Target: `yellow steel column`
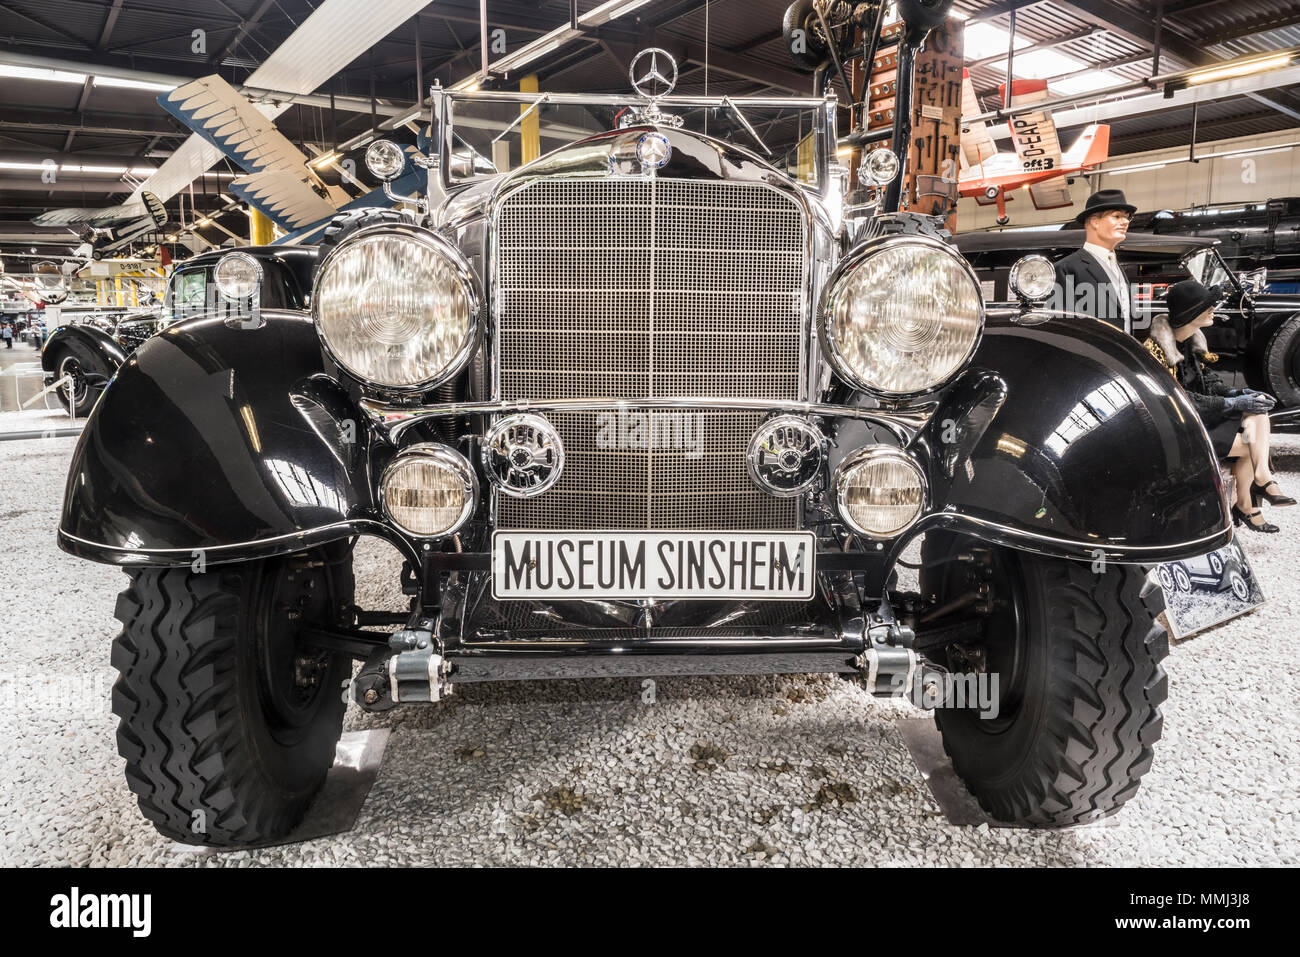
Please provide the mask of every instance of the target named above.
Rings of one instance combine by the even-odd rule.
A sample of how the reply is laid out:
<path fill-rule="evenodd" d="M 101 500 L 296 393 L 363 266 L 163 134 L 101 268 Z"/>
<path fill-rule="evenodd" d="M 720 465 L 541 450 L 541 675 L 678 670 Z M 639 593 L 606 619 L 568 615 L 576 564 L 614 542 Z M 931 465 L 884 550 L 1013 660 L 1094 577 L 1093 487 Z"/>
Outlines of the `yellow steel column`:
<path fill-rule="evenodd" d="M 114 277 L 115 301 L 114 305 L 119 308 L 124 306 L 120 275 Z"/>
<path fill-rule="evenodd" d="M 521 155 L 522 163 L 527 163 L 540 157 L 540 140 L 539 109 L 534 109 L 522 121 L 520 125 L 521 137 Z M 520 91 L 524 93 L 538 93 L 538 78 L 536 74 L 531 74 L 521 78 L 520 83 Z M 529 109 L 529 105 L 520 105 L 521 112 Z"/>
<path fill-rule="evenodd" d="M 250 243 L 254 245 L 269 245 L 273 239 L 273 233 L 272 224 L 268 217 L 250 207 L 248 213 L 250 228 Z"/>

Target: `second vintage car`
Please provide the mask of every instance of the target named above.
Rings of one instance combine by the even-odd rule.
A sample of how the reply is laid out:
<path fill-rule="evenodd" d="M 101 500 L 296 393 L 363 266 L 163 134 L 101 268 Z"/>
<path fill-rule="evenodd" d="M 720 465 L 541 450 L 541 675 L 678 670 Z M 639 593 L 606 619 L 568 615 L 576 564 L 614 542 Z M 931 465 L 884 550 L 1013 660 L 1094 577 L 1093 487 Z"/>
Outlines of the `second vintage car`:
<path fill-rule="evenodd" d="M 1277 431 L 1300 430 L 1300 296 L 1265 292 L 1266 270 L 1235 274 L 1222 258 L 1217 239 L 1130 232 L 1117 252 L 1126 275 L 1137 292 L 1133 332 L 1141 339 L 1150 312 L 1164 310 L 1163 298 L 1169 285 L 1189 278 L 1220 289 L 1223 296 L 1215 311 L 1220 321 L 1203 331 L 1216 360 L 1213 368 L 1231 388 L 1248 387 L 1271 393 L 1279 402 L 1271 417 Z M 1085 237 L 1081 230 L 1011 230 L 965 234 L 957 238 L 957 246 L 974 268 L 989 304 L 1014 305 L 1026 298 L 1010 279 L 1018 264 L 1038 256 L 1054 262 L 1082 247 Z"/>
<path fill-rule="evenodd" d="M 260 269 L 262 302 L 269 308 L 306 309 L 317 252 L 316 247 L 258 246 L 235 249 L 214 249 L 200 254 L 177 266 L 170 276 L 160 309 L 123 316 L 110 331 L 92 323 L 65 322 L 51 331 L 40 356 L 47 386 L 67 380 L 55 393 L 64 406 L 77 417 L 88 415 L 107 383 L 130 354 L 148 338 L 177 321 L 205 315 L 225 316 L 231 306 L 218 290 L 217 269 L 224 262 L 222 270 L 233 274 Z"/>
<path fill-rule="evenodd" d="M 673 58 L 647 49 L 632 62 L 633 95 L 433 91 L 436 144 L 426 193 L 407 208 L 358 216 L 334 229 L 314 275 L 309 310 L 262 308 L 260 322 L 244 322 L 258 289 L 232 289 L 232 314 L 178 322 L 144 343 L 124 364 L 91 417 L 72 461 L 57 541 L 69 553 L 126 571 L 112 656 L 120 749 L 142 811 L 164 835 L 193 843 L 233 845 L 277 839 L 293 827 L 325 779 L 347 701 L 371 710 L 438 701 L 463 682 L 601 676 L 833 673 L 862 683 L 870 693 L 924 699 L 954 684 L 998 688 L 996 712 L 959 701 L 935 715 L 960 778 L 996 818 L 1038 828 L 1074 825 L 1112 813 L 1133 796 L 1152 761 L 1166 688 L 1160 590 L 1146 581 L 1144 565 L 1202 555 L 1232 537 L 1219 472 L 1191 404 L 1135 340 L 1100 322 L 985 310 L 977 278 L 934 221 L 896 209 L 903 155 L 874 154 L 862 165 L 879 209 L 845 209 L 834 99 L 672 96 Z M 392 616 L 356 607 L 351 548 L 361 534 L 387 539 L 406 559 L 392 590 L 411 599 L 395 633 L 378 628 Z M 486 161 L 452 153 L 458 115 L 466 138 L 522 128 L 521 111 L 561 145 L 508 171 L 481 173 Z M 908 96 L 914 55 L 950 3 L 902 0 L 899 98 Z M 401 147 L 380 141 L 366 155 L 375 176 L 397 177 L 407 160 Z M 900 557 L 921 538 L 918 585 L 900 584 Z M 893 142 L 910 142 L 900 107 Z"/>

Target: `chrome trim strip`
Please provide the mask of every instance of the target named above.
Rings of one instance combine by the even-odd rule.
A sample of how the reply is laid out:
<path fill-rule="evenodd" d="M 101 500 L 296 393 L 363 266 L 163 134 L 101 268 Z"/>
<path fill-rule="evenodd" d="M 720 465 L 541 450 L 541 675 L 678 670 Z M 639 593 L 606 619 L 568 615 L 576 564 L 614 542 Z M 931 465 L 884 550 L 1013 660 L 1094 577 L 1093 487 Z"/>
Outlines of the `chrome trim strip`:
<path fill-rule="evenodd" d="M 1104 543 L 1100 539 L 1086 540 L 1060 538 L 1010 526 L 958 512 L 935 512 L 922 516 L 909 530 L 908 541 L 917 534 L 946 519 L 1007 533 L 1009 537 L 1033 540 L 1056 545 L 1073 546 L 1088 549 L 1101 549 L 1105 551 L 1119 553 L 1148 553 L 1205 545 L 1214 541 L 1226 531 L 1231 532 L 1231 528 L 1227 527 L 1220 531 L 1197 539 L 1161 545 L 1143 546 Z"/>
<path fill-rule="evenodd" d="M 395 543 L 400 540 L 405 544 L 400 535 L 394 535 L 394 527 L 373 519 L 358 518 L 347 522 L 338 522 L 265 538 L 225 544 L 185 548 L 133 548 L 88 540 L 67 532 L 63 528 L 58 529 L 58 536 L 102 551 L 146 555 L 184 555 L 192 557 L 195 551 L 216 552 L 254 547 L 258 548 L 283 542 L 301 539 L 311 535 L 337 530 L 358 531 L 359 526 L 372 526 L 380 530 L 384 538 Z M 418 559 L 414 550 L 408 549 L 410 556 Z"/>
<path fill-rule="evenodd" d="M 391 440 L 396 441 L 409 426 L 425 418 L 529 412 L 551 412 L 631 409 L 673 408 L 769 411 L 858 419 L 885 427 L 904 444 L 908 444 L 929 420 L 938 405 L 928 404 L 907 412 L 889 412 L 802 401 L 759 399 L 732 399 L 713 397 L 692 397 L 633 399 L 592 398 L 546 400 L 496 400 L 407 407 L 386 404 L 372 399 L 362 399 L 358 405 L 377 424 L 385 428 Z"/>

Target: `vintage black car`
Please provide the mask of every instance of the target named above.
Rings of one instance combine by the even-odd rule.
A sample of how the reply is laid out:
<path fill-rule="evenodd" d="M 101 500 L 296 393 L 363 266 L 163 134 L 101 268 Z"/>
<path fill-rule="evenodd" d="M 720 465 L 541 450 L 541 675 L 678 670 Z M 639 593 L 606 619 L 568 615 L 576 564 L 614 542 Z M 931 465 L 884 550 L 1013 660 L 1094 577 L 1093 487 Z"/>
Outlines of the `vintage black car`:
<path fill-rule="evenodd" d="M 1267 276 L 1258 272 L 1238 274 L 1229 269 L 1220 254 L 1217 240 L 1131 232 L 1117 251 L 1120 263 L 1136 291 L 1133 335 L 1144 337 L 1146 315 L 1164 311 L 1163 298 L 1169 285 L 1189 278 L 1220 287 L 1224 296 L 1215 310 L 1221 321 L 1203 331 L 1209 346 L 1218 359 L 1213 368 L 1232 388 L 1248 387 L 1268 392 L 1278 398 L 1278 407 L 1271 415 L 1275 427 L 1293 431 L 1300 427 L 1300 296 L 1262 292 Z M 957 246 L 976 271 L 989 304 L 1012 305 L 1021 301 L 1009 280 L 1014 264 L 1028 256 L 1044 256 L 1053 262 L 1079 249 L 1085 240 L 1082 230 L 1010 230 L 964 234 L 957 238 Z"/>
<path fill-rule="evenodd" d="M 1300 279 L 1300 197 L 1286 197 L 1251 203 L 1222 203 L 1199 206 L 1184 210 L 1161 210 L 1136 214 L 1130 225 L 1130 231 L 1218 240 L 1220 254 L 1234 270 L 1244 271 L 1267 268 L 1271 277 L 1278 277 L 1290 285 Z"/>
<path fill-rule="evenodd" d="M 342 221 L 328 235 L 307 310 L 258 308 L 254 288 L 231 316 L 180 321 L 145 342 L 125 363 L 92 414 L 72 460 L 57 541 L 66 552 L 126 570 L 113 655 L 120 749 L 143 813 L 167 836 L 192 843 L 238 845 L 282 836 L 304 812 L 330 767 L 347 700 L 371 711 L 440 700 L 461 682 L 578 677 L 829 672 L 923 703 L 934 689 L 998 681 L 996 715 L 957 699 L 936 717 L 957 772 L 992 815 L 1028 826 L 1066 827 L 1115 812 L 1151 765 L 1165 691 L 1161 589 L 1147 582 L 1144 565 L 1199 556 L 1232 538 L 1219 472 L 1192 405 L 1137 341 L 1098 321 L 985 310 L 977 278 L 933 220 L 891 209 L 844 208 L 834 99 L 671 96 L 672 57 L 652 49 L 633 60 L 634 96 L 433 91 L 436 142 L 426 200 Z M 495 176 L 453 158 L 453 142 L 517 125 L 521 109 L 535 109 L 547 136 L 597 115 L 618 123 Z M 360 535 L 380 536 L 401 551 L 410 611 L 399 618 L 355 606 L 351 548 Z M 914 53 L 950 4 L 904 0 L 899 85 L 909 91 Z M 904 157 L 864 163 L 877 205 L 890 195 Z M 376 176 L 399 175 L 402 148 L 380 141 L 366 157 Z M 774 114 L 792 130 L 786 159 L 761 138 Z M 899 583 L 900 556 L 920 538 L 919 586 Z"/>
<path fill-rule="evenodd" d="M 71 384 L 55 390 L 61 403 L 78 417 L 88 415 L 105 386 L 129 355 L 151 336 L 175 322 L 202 315 L 224 314 L 230 306 L 218 291 L 213 274 L 221 261 L 237 252 L 259 264 L 263 274 L 263 300 L 268 308 L 305 309 L 317 252 L 315 247 L 266 246 L 241 248 L 237 250 L 213 249 L 198 255 L 177 266 L 170 277 L 160 309 L 125 316 L 116 322 L 111 332 L 94 323 L 63 324 L 53 331 L 45 343 L 41 358 L 47 387 L 69 376 Z"/>

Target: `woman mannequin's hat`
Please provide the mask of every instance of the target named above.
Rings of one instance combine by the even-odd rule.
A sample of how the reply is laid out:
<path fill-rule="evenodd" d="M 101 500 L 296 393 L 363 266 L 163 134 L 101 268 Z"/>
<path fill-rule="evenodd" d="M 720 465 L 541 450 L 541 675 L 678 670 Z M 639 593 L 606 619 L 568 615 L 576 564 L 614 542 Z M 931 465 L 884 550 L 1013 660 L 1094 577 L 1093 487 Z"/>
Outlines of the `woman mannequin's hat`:
<path fill-rule="evenodd" d="M 1179 328 L 1191 322 L 1204 312 L 1207 308 L 1211 308 L 1218 302 L 1220 291 L 1217 287 L 1208 287 L 1194 280 L 1185 280 L 1170 287 L 1167 297 L 1168 319 L 1171 328 Z"/>

